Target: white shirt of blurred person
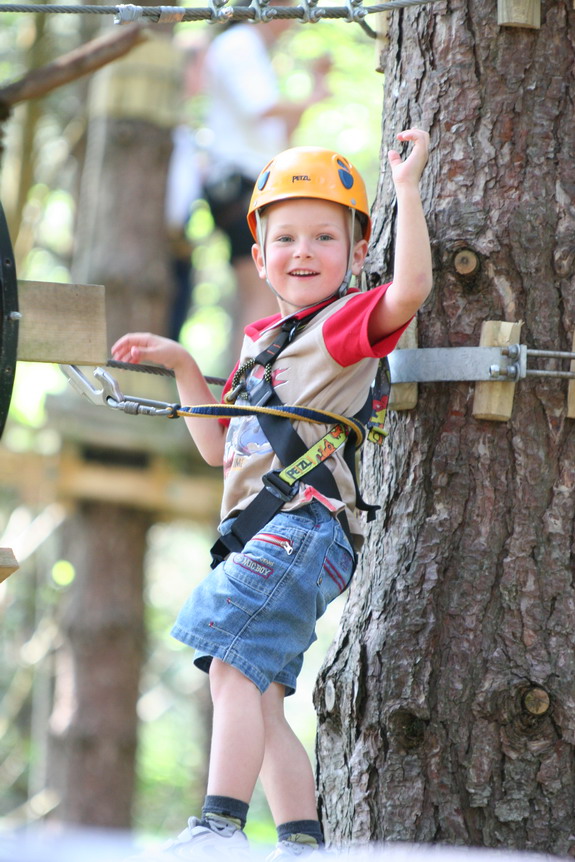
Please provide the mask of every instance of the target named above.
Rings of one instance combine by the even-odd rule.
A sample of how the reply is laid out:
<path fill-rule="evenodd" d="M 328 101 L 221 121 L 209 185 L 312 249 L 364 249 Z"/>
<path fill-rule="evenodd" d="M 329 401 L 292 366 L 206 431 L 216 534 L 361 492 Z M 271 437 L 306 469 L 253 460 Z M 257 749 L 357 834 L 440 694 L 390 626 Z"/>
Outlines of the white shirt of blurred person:
<path fill-rule="evenodd" d="M 234 341 L 234 349 L 241 344 L 244 327 L 249 323 L 275 313 L 277 309 L 274 294 L 264 288 L 254 269 L 251 254 L 253 239 L 247 225 L 246 216 L 253 186 L 263 167 L 276 153 L 289 147 L 290 137 L 305 110 L 328 95 L 324 79 L 331 64 L 328 58 L 319 59 L 311 69 L 314 79 L 311 96 L 303 101 L 289 101 L 281 97 L 277 78 L 268 50 L 292 23 L 294 19 L 274 19 L 254 26 L 251 22 L 232 23 L 213 39 L 206 52 L 204 66 L 204 82 L 208 99 L 207 124 L 211 134 L 209 164 L 204 182 L 205 196 L 210 206 L 215 223 L 229 238 L 231 260 L 237 284 Z M 270 6 L 284 6 L 290 4 L 271 0 Z M 249 5 L 247 0 L 241 0 L 237 5 Z"/>
<path fill-rule="evenodd" d="M 166 183 L 165 216 L 170 246 L 171 269 L 173 278 L 173 294 L 168 325 L 168 336 L 177 342 L 182 327 L 189 314 L 193 281 L 191 254 L 192 246 L 187 234 L 187 228 L 194 206 L 202 196 L 202 171 L 194 133 L 186 123 L 182 122 L 172 130 L 172 150 Z M 202 74 L 205 39 L 192 37 L 187 33 L 174 38 L 174 48 L 180 52 L 182 65 L 181 78 L 181 95 L 183 100 L 187 100 L 201 93 L 203 79 Z"/>

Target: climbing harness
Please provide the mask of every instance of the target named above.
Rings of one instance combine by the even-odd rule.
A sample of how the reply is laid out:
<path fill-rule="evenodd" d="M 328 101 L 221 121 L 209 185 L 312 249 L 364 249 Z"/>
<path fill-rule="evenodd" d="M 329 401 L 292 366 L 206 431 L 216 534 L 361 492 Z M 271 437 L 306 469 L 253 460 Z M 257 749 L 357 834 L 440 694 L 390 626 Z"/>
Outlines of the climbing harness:
<path fill-rule="evenodd" d="M 324 462 L 342 446 L 344 459 L 354 480 L 356 495 L 356 506 L 368 513 L 368 521 L 374 518 L 377 508 L 364 502 L 358 488 L 355 460 L 355 453 L 361 441 L 344 432 L 346 423 L 353 422 L 363 428 L 367 426 L 372 415 L 372 395 L 354 418 L 339 422 L 309 449 L 294 429 L 293 423 L 278 415 L 260 412 L 256 414 L 260 426 L 281 464 L 285 465 L 282 470 L 269 471 L 263 478 L 263 487 L 253 501 L 236 516 L 230 532 L 220 537 L 211 549 L 214 567 L 233 551 L 240 551 L 251 538 L 297 493 L 299 480 L 313 470 L 312 486 L 321 494 L 329 498 L 342 499 L 332 473 Z M 272 380 L 272 366 L 282 352 L 321 309 L 331 302 L 324 302 L 305 316 L 285 320 L 272 344 L 251 361 L 238 369 L 233 379 L 230 397 L 234 399 L 245 393 L 251 404 L 285 409 L 275 390 Z M 263 378 L 248 393 L 245 376 L 257 364 L 264 368 Z M 350 528 L 344 511 L 338 517 L 353 547 Z"/>

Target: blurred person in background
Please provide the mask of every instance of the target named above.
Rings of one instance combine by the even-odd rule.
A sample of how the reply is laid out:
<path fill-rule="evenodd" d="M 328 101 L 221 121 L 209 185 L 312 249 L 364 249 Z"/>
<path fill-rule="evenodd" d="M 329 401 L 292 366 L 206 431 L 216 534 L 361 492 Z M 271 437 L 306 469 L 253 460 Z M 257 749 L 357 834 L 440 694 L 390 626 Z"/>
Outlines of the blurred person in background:
<path fill-rule="evenodd" d="M 309 98 L 301 101 L 292 101 L 282 98 L 269 50 L 292 23 L 293 19 L 274 19 L 256 26 L 251 22 L 230 22 L 211 42 L 205 55 L 203 80 L 208 103 L 206 123 L 212 135 L 204 184 L 204 195 L 210 207 L 215 224 L 229 238 L 230 258 L 236 282 L 236 301 L 232 350 L 235 355 L 241 344 L 244 327 L 254 320 L 264 318 L 277 312 L 273 294 L 261 290 L 261 283 L 254 269 L 251 252 L 253 240 L 246 222 L 246 215 L 254 183 L 263 167 L 277 152 L 286 149 L 304 111 L 327 96 L 325 77 L 331 65 L 328 57 L 321 57 L 311 69 L 313 84 Z M 271 0 L 270 7 L 290 4 Z M 240 0 L 236 5 L 249 5 L 248 0 Z"/>
<path fill-rule="evenodd" d="M 173 147 L 167 177 L 165 208 L 165 216 L 168 236 L 171 272 L 173 279 L 173 292 L 168 325 L 168 336 L 178 342 L 182 327 L 189 315 L 194 278 L 192 259 L 193 246 L 188 234 L 188 225 L 195 205 L 202 196 L 202 177 L 201 158 L 194 131 L 183 120 L 172 132 Z M 182 99 L 187 101 L 199 95 L 203 85 L 202 71 L 206 42 L 203 37 L 186 31 L 180 38 L 175 37 L 174 46 L 182 57 Z"/>

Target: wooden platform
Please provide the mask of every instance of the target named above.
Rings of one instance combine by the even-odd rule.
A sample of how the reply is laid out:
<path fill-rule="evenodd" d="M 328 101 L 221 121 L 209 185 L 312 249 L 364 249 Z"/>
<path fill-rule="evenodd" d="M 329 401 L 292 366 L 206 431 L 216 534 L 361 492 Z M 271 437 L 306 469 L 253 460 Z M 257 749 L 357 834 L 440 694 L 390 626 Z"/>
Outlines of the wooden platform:
<path fill-rule="evenodd" d="M 55 501 L 72 504 L 82 501 L 97 501 L 154 512 L 159 520 L 181 518 L 212 524 L 217 521 L 221 496 L 221 471 L 209 468 L 195 475 L 177 471 L 169 459 L 155 455 L 132 464 L 121 464 L 110 452 L 106 461 L 106 451 L 86 450 L 79 446 L 66 445 L 58 455 L 47 456 L 26 452 L 13 452 L 0 446 L 0 472 L 4 489 L 11 489 L 22 503 L 35 507 L 42 506 Z M 0 557 L 0 564 L 9 567 L 11 562 L 8 556 Z"/>

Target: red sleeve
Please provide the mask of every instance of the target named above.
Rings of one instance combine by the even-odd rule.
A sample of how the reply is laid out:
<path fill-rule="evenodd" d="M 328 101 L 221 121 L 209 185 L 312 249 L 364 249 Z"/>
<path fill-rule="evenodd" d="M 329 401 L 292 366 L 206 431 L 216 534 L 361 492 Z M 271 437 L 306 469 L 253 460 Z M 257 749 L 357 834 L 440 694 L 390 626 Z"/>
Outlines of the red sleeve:
<path fill-rule="evenodd" d="M 353 298 L 344 304 L 342 308 L 329 317 L 323 325 L 322 331 L 326 347 L 331 357 L 343 367 L 347 367 L 367 357 L 381 358 L 389 354 L 396 346 L 399 339 L 411 321 L 409 320 L 401 327 L 374 344 L 369 343 L 368 328 L 370 317 L 390 284 L 386 284 L 367 292 L 354 294 Z"/>

